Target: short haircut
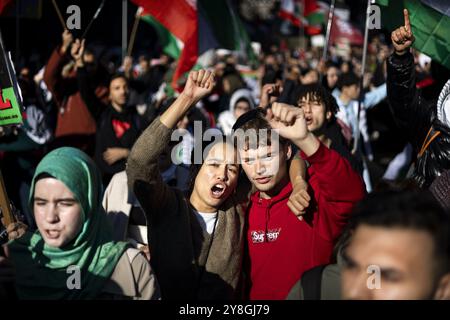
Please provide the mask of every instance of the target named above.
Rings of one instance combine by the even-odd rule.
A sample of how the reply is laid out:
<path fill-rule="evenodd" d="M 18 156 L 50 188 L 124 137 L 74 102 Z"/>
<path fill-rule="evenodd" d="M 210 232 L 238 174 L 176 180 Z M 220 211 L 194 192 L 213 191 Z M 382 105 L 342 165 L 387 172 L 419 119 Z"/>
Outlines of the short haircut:
<path fill-rule="evenodd" d="M 407 229 L 427 232 L 431 238 L 434 244 L 435 268 L 439 277 L 448 272 L 450 267 L 450 216 L 439 204 L 429 191 L 425 190 L 421 190 L 409 191 L 388 191 L 369 194 L 365 199 L 355 206 L 352 217 L 348 227 L 353 230 L 362 225 L 386 228 L 386 229 L 397 228 Z"/>
<path fill-rule="evenodd" d="M 298 86 L 295 91 L 294 94 L 295 105 L 298 105 L 301 100 L 309 95 L 309 99 L 316 102 L 324 104 L 326 112 L 330 112 L 334 115 L 339 111 L 339 107 L 335 99 L 328 90 L 321 85 L 317 84 L 311 84 Z"/>
<path fill-rule="evenodd" d="M 90 47 L 86 47 L 84 50 L 83 55 L 92 55 L 94 58 L 95 59 L 97 58 L 95 54 L 93 49 Z"/>
<path fill-rule="evenodd" d="M 341 91 L 343 87 L 348 87 L 354 85 L 359 85 L 360 81 L 360 78 L 355 74 L 351 72 L 347 73 L 345 73 L 340 75 L 338 82 L 338 87 Z"/>
<path fill-rule="evenodd" d="M 263 77 L 261 82 L 261 86 L 265 86 L 263 85 L 268 84 L 276 83 L 277 80 L 283 80 L 283 74 L 282 70 L 276 70 L 272 68 L 274 67 L 266 67 L 266 69 Z"/>
<path fill-rule="evenodd" d="M 239 141 L 237 148 L 241 148 L 241 142 L 245 151 L 251 148 L 262 146 L 270 146 L 272 143 L 272 135 L 276 136 L 281 146 L 285 146 L 289 144 L 289 141 L 280 136 L 274 131 L 269 123 L 265 117 L 265 112 L 262 108 L 258 108 L 249 111 L 240 116 L 233 127 L 233 136 L 235 144 Z M 256 141 L 251 141 L 251 135 L 245 135 L 243 138 L 241 135 L 242 133 L 246 134 L 251 131 L 256 132 Z M 267 135 L 260 136 L 260 130 L 266 130 Z M 241 137 L 242 138 L 246 139 L 244 141 L 240 141 Z"/>
<path fill-rule="evenodd" d="M 109 80 L 109 85 L 111 84 L 113 80 L 120 78 L 124 79 L 128 85 L 129 83 L 128 78 L 126 77 L 124 73 L 116 73 L 112 75 L 111 76 Z"/>

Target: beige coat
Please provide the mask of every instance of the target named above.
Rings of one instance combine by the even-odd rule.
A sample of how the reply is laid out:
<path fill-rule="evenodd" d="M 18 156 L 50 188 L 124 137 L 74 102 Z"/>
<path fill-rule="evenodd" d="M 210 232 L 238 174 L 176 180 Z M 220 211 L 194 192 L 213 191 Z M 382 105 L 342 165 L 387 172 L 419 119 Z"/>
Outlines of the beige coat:
<path fill-rule="evenodd" d="M 153 271 L 143 253 L 136 249 L 128 248 L 119 260 L 109 280 L 106 284 L 100 299 L 119 300 L 151 300 L 160 299 L 160 293 L 159 286 Z"/>

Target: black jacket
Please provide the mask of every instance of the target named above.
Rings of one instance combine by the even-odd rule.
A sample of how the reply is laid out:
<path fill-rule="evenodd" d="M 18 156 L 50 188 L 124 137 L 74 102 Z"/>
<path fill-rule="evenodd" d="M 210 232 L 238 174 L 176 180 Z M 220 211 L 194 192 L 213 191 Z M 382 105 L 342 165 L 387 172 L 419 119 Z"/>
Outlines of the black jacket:
<path fill-rule="evenodd" d="M 398 57 L 395 53 L 388 58 L 387 65 L 387 90 L 388 100 L 395 119 L 398 125 L 403 131 L 406 137 L 413 147 L 414 153 L 417 157 L 415 163 L 413 177 L 421 187 L 426 187 L 430 186 L 434 179 L 444 171 L 450 169 L 450 129 L 444 124 L 439 121 L 436 115 L 436 104 L 427 102 L 416 88 L 416 79 L 413 55 L 410 53 Z M 425 145 L 424 152 L 420 154 L 421 147 Z M 436 137 L 431 140 L 430 137 Z"/>
<path fill-rule="evenodd" d="M 434 106 L 426 101 L 416 88 L 416 75 L 413 55 L 410 52 L 400 56 L 394 53 L 387 59 L 387 93 L 389 104 L 395 120 L 400 129 L 402 129 L 408 141 L 412 144 L 415 155 L 419 152 L 423 142 L 435 117 L 436 111 Z"/>
<path fill-rule="evenodd" d="M 138 114 L 134 106 L 127 106 L 123 112 L 116 111 L 111 104 L 106 105 L 97 98 L 91 85 L 89 75 L 84 68 L 79 68 L 77 74 L 78 84 L 81 96 L 92 115 L 96 121 L 97 126 L 95 142 L 95 150 L 94 159 L 102 174 L 104 183 L 108 183 L 113 175 L 121 171 L 125 170 L 126 159 L 122 159 L 109 166 L 103 159 L 103 153 L 109 148 L 122 148 L 131 149 L 134 143 L 148 124 L 146 120 Z M 129 127 L 122 133 L 118 134 L 115 132 L 113 122 L 125 124 Z"/>

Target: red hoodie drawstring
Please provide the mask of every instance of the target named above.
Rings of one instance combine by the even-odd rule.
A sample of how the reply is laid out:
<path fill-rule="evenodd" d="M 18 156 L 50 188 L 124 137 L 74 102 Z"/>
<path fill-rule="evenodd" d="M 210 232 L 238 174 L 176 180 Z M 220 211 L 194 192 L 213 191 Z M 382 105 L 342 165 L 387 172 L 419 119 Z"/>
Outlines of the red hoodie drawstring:
<path fill-rule="evenodd" d="M 267 207 L 266 205 L 265 214 L 265 238 L 264 236 L 265 242 L 269 242 L 268 239 L 268 224 L 270 217 L 270 208 L 272 204 L 271 201 Z"/>

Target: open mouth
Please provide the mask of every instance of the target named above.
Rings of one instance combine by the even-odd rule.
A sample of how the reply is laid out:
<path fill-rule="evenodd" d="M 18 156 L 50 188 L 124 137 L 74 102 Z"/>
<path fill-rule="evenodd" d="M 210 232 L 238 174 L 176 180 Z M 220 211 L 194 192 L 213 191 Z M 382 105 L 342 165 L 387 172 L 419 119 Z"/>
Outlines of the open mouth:
<path fill-rule="evenodd" d="M 311 125 L 313 122 L 313 121 L 312 117 L 305 117 L 306 123 L 307 125 Z"/>
<path fill-rule="evenodd" d="M 219 184 L 215 184 L 211 189 L 211 194 L 213 198 L 220 199 L 223 195 L 226 189 L 226 186 L 223 184 L 217 183 Z"/>
<path fill-rule="evenodd" d="M 54 230 L 46 230 L 45 232 L 47 236 L 47 238 L 52 239 L 57 239 L 59 237 L 60 233 L 60 231 Z"/>

